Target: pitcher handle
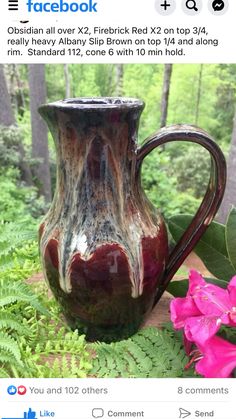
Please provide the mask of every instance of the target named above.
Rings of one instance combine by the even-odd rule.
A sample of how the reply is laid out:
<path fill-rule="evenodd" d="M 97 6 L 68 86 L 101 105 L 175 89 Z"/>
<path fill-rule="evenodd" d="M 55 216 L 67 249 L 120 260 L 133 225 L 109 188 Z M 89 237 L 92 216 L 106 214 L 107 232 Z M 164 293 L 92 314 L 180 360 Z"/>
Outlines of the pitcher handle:
<path fill-rule="evenodd" d="M 173 141 L 186 141 L 199 144 L 209 151 L 211 155 L 211 160 L 212 164 L 209 182 L 207 190 L 200 206 L 192 221 L 170 254 L 162 279 L 161 283 L 156 296 L 155 303 L 159 300 L 175 273 L 192 250 L 211 222 L 217 211 L 223 198 L 226 184 L 226 163 L 225 158 L 220 148 L 206 132 L 194 126 L 184 125 L 175 125 L 163 129 L 148 138 L 144 145 L 139 148 L 137 152 L 137 171 L 136 173 L 137 179 L 140 175 L 141 164 L 143 160 L 154 148 Z"/>

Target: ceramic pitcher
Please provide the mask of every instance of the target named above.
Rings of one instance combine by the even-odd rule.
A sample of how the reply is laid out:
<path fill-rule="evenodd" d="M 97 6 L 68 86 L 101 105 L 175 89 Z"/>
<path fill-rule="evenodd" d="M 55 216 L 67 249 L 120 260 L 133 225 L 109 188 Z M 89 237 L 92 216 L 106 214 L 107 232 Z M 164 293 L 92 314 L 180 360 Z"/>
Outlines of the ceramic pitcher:
<path fill-rule="evenodd" d="M 45 277 L 55 297 L 61 306 L 65 316 L 72 328 L 83 326 L 88 339 L 108 341 L 118 340 L 133 334 L 160 298 L 174 274 L 200 238 L 216 213 L 224 193 L 226 173 L 224 156 L 219 148 L 207 133 L 195 127 L 186 125 L 174 126 L 162 129 L 147 140 L 141 148 L 137 145 L 137 133 L 140 115 L 145 105 L 141 100 L 126 98 L 79 98 L 59 101 L 41 106 L 40 113 L 47 122 L 55 142 L 57 157 L 57 183 L 53 201 L 50 209 L 40 227 L 40 249 Z M 141 186 L 141 167 L 143 159 L 155 148 L 171 141 L 185 141 L 198 143 L 210 152 L 212 159 L 209 185 L 201 205 L 182 238 L 169 255 L 167 231 L 161 214 L 148 199 Z"/>

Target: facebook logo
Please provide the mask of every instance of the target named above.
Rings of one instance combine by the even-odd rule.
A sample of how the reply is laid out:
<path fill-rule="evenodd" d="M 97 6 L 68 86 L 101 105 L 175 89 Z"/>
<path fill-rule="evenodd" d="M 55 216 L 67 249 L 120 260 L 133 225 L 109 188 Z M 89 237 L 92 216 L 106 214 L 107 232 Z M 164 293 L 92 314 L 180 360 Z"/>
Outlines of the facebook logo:
<path fill-rule="evenodd" d="M 9 418 L 0 418 L 3 419 L 37 419 L 36 415 L 36 411 L 35 413 L 30 407 L 28 411 L 29 412 L 24 412 L 24 416 L 11 418 L 7 417 Z"/>

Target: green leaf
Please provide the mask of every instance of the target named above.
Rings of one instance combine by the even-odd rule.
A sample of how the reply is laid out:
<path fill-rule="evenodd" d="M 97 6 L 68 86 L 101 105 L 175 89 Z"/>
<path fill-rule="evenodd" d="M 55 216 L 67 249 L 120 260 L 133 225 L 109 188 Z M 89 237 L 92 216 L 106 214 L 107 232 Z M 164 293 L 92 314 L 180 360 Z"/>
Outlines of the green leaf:
<path fill-rule="evenodd" d="M 10 378 L 10 376 L 6 371 L 4 368 L 0 368 L 0 378 Z"/>
<path fill-rule="evenodd" d="M 175 297 L 185 297 L 187 293 L 189 284 L 188 278 L 183 280 L 177 281 L 172 281 L 169 285 L 167 289 L 167 291 Z M 222 288 L 227 288 L 228 282 L 221 280 L 220 280 L 213 278 L 205 278 L 207 282 L 211 283 L 218 286 Z"/>
<path fill-rule="evenodd" d="M 36 295 L 31 290 L 29 286 L 18 281 L 19 282 L 17 282 L 13 284 L 8 284 L 4 287 L 0 287 L 0 307 L 4 307 L 17 302 L 23 302 L 27 303 L 43 314 L 48 315 L 48 311 L 47 310 L 40 302 Z"/>
<path fill-rule="evenodd" d="M 10 336 L 5 333 L 1 332 L 0 333 L 0 351 L 4 351 L 11 354 L 14 358 L 18 364 L 22 366 L 23 364 L 21 360 L 21 356 L 19 348 L 16 340 L 15 340 Z"/>
<path fill-rule="evenodd" d="M 236 272 L 236 208 L 233 208 L 230 213 L 227 221 L 226 228 L 226 243 L 229 256 L 231 262 L 234 267 L 234 268 Z"/>
<path fill-rule="evenodd" d="M 236 329 L 235 327 L 221 326 L 221 328 L 217 335 L 221 336 L 224 340 L 225 339 L 234 344 L 236 344 Z"/>
<path fill-rule="evenodd" d="M 223 225 L 213 221 L 194 249 L 194 250 L 201 259 L 207 268 L 215 277 L 228 282 L 235 274 L 235 269 L 230 260 L 227 250 L 225 236 L 225 228 Z M 171 217 L 168 222 L 169 229 L 172 236 L 177 243 L 186 230 L 193 217 L 192 215 L 186 214 L 177 216 Z"/>
<path fill-rule="evenodd" d="M 27 337 L 28 336 L 30 335 L 30 331 L 26 326 L 22 324 L 22 319 L 19 317 L 18 319 L 15 314 L 10 313 L 7 311 L 3 311 L 1 312 L 0 313 L 0 330 L 9 329 L 14 330 L 23 335 L 24 333 Z"/>
<path fill-rule="evenodd" d="M 143 377 L 164 377 L 183 376 L 184 368 L 187 362 L 187 358 L 181 341 L 176 340 L 175 332 L 170 332 L 163 330 L 159 330 L 155 328 L 145 328 L 140 331 L 129 339 L 111 344 L 101 343 L 93 344 L 93 348 L 96 352 L 97 357 L 93 364 L 93 368 L 90 374 L 99 377 L 135 377 L 139 378 Z"/>

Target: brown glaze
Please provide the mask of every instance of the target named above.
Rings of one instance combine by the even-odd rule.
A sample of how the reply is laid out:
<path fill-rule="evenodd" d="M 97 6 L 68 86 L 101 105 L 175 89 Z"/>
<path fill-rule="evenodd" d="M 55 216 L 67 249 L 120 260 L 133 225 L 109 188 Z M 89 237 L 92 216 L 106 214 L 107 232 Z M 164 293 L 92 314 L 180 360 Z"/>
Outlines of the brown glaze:
<path fill-rule="evenodd" d="M 139 118 L 144 105 L 141 101 L 133 99 L 112 98 L 88 99 L 84 98 L 58 102 L 40 107 L 40 113 L 47 121 L 54 138 L 57 154 L 57 186 L 52 205 L 40 228 L 40 247 L 45 276 L 69 323 L 75 328 L 82 324 L 86 326 L 88 339 L 118 340 L 134 333 L 153 306 L 157 293 L 161 293 L 166 265 L 168 260 L 168 245 L 166 229 L 163 219 L 158 212 L 147 199 L 141 187 L 140 178 L 140 163 L 149 150 L 143 152 L 137 148 L 137 133 Z"/>

